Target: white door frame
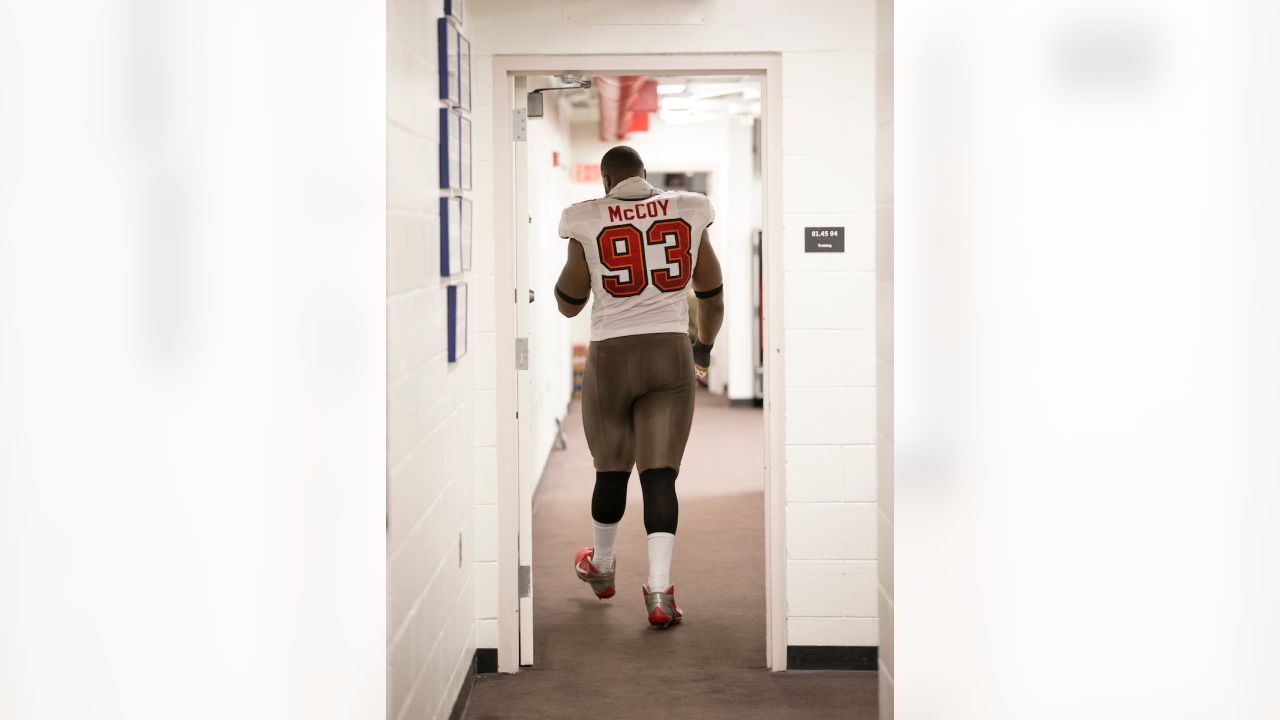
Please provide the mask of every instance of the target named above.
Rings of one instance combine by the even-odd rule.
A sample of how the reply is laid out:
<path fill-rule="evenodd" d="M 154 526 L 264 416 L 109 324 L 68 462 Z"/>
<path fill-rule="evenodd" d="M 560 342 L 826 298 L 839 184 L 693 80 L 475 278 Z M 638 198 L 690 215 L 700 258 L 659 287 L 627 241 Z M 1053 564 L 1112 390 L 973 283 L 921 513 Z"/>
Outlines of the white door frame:
<path fill-rule="evenodd" d="M 516 317 L 514 263 L 506 260 L 515 256 L 516 214 L 513 115 L 515 103 L 513 78 L 517 76 L 556 75 L 568 71 L 589 75 L 754 75 L 762 78 L 762 163 L 764 262 L 765 479 L 766 665 L 774 671 L 786 670 L 786 578 L 785 433 L 783 355 L 783 249 L 781 124 L 782 120 L 781 55 L 771 53 L 749 54 L 709 54 L 541 55 L 497 55 L 492 62 L 493 119 L 494 237 L 495 278 L 494 285 L 497 425 L 498 517 L 498 670 L 508 674 L 519 670 L 519 549 L 520 492 L 516 378 L 514 360 Z"/>

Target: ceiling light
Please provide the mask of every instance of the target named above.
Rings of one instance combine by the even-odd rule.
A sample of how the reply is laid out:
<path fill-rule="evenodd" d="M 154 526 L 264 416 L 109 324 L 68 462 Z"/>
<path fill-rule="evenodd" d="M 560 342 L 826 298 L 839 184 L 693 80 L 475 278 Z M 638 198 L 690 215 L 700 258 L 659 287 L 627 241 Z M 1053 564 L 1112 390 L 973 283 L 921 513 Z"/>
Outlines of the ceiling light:
<path fill-rule="evenodd" d="M 659 84 L 656 90 L 659 95 L 671 95 L 683 93 L 686 89 L 686 84 Z"/>
<path fill-rule="evenodd" d="M 718 98 L 742 94 L 743 90 L 741 86 L 722 86 L 709 86 L 709 89 L 695 94 L 693 98 L 698 100 Z"/>
<path fill-rule="evenodd" d="M 669 110 L 661 110 L 659 116 L 665 125 L 681 125 L 694 124 L 727 118 L 723 112 L 708 110 L 675 111 Z"/>
<path fill-rule="evenodd" d="M 662 109 L 684 109 L 691 108 L 699 103 L 689 98 L 683 97 L 666 97 L 661 102 Z"/>

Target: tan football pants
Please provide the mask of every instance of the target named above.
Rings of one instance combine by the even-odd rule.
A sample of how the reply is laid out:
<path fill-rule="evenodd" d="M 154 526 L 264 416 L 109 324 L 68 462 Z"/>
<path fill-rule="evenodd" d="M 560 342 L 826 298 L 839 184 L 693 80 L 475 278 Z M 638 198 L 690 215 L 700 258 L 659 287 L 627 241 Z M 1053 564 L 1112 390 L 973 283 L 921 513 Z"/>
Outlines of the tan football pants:
<path fill-rule="evenodd" d="M 689 335 L 682 333 L 656 333 L 627 336 L 592 342 L 589 347 L 583 381 L 583 423 L 588 443 L 597 471 L 630 471 L 634 465 L 640 471 L 664 467 L 679 469 L 691 427 L 694 407 L 694 369 Z"/>

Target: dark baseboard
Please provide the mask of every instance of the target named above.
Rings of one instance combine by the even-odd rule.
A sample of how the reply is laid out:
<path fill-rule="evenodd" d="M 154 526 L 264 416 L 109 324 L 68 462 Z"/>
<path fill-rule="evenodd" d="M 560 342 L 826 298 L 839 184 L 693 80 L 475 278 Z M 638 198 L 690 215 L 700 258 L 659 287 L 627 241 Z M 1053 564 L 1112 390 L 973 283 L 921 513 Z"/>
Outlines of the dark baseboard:
<path fill-rule="evenodd" d="M 461 720 L 465 715 L 474 687 L 477 675 L 497 673 L 497 649 L 477 648 L 471 662 L 471 671 L 467 673 L 449 716 L 449 720 Z"/>
<path fill-rule="evenodd" d="M 762 399 L 759 400 L 751 398 L 732 398 L 728 400 L 731 408 L 745 408 L 762 407 L 763 403 Z"/>
<path fill-rule="evenodd" d="M 858 646 L 788 646 L 787 651 L 787 671 L 821 670 L 830 671 L 877 671 L 878 648 Z"/>

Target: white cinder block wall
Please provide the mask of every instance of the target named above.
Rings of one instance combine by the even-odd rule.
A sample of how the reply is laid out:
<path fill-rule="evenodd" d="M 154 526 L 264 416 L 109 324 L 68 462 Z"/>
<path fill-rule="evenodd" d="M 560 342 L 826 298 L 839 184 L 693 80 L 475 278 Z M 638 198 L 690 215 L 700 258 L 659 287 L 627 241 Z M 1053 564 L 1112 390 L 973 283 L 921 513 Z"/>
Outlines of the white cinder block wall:
<path fill-rule="evenodd" d="M 782 54 L 784 237 L 785 270 L 788 599 L 788 645 L 874 646 L 879 643 L 876 476 L 876 116 L 875 112 L 876 0 L 798 0 L 783 7 L 766 0 L 707 0 L 676 13 L 625 5 L 585 4 L 572 7 L 557 0 L 490 0 L 469 6 L 478 91 L 488 92 L 490 59 L 495 54 L 544 53 L 778 52 Z M 803 227 L 814 225 L 845 225 L 847 251 L 841 255 L 803 253 Z M 492 132 L 478 122 L 476 142 L 481 153 L 492 147 Z M 477 192 L 477 218 L 492 214 L 492 205 Z M 482 594 L 496 595 L 496 580 L 480 586 Z M 478 417 L 493 416 L 493 407 L 477 407 Z M 492 396 L 477 395 L 477 402 L 492 403 Z"/>
<path fill-rule="evenodd" d="M 893 197 L 893 0 L 877 0 L 876 112 L 877 196 L 876 222 L 877 308 L 877 390 L 878 394 L 877 437 L 877 498 L 879 513 L 879 584 L 880 640 L 879 663 L 881 720 L 892 720 L 894 713 L 894 653 L 893 624 L 894 611 L 893 504 L 893 460 L 894 438 L 893 389 Z"/>
<path fill-rule="evenodd" d="M 438 107 L 436 19 L 442 15 L 442 0 L 392 0 L 388 3 L 387 214 L 387 249 L 388 577 L 387 610 L 388 718 L 447 718 L 474 655 L 476 626 L 472 528 L 476 507 L 473 487 L 475 430 L 474 370 L 487 356 L 474 340 L 467 356 L 454 365 L 447 362 L 446 285 L 439 272 Z M 472 308 L 485 289 L 471 287 Z"/>
<path fill-rule="evenodd" d="M 472 111 L 470 115 L 473 125 L 473 265 L 470 277 L 470 321 L 474 342 L 472 353 L 475 364 L 475 474 L 474 499 L 476 504 L 475 527 L 475 584 L 476 648 L 498 648 L 498 542 L 496 422 L 497 361 L 513 361 L 511 347 L 500 353 L 495 345 L 494 275 L 496 264 L 493 233 L 492 104 L 491 62 L 478 47 L 478 29 L 475 14 L 476 2 L 466 5 L 466 33 L 472 45 Z M 512 262 L 512 258 L 503 258 L 502 262 Z"/>

